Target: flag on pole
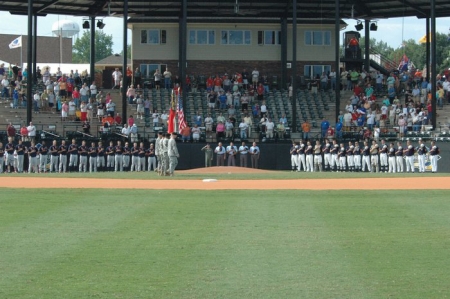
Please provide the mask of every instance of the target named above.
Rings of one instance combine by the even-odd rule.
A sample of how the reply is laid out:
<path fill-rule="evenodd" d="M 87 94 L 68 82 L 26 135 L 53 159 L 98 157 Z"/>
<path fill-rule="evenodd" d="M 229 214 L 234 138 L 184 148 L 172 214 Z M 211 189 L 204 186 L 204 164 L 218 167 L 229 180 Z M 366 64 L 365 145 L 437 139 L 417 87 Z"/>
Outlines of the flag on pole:
<path fill-rule="evenodd" d="M 425 44 L 427 41 L 427 35 L 424 35 L 423 37 L 419 39 L 418 43 L 421 44 Z M 431 43 L 431 36 L 429 40 Z"/>
<path fill-rule="evenodd" d="M 178 103 L 177 107 L 178 125 L 178 132 L 181 133 L 182 129 L 184 129 L 187 125 L 185 119 L 183 108 L 181 92 L 181 91 L 180 87 L 178 90 Z"/>
<path fill-rule="evenodd" d="M 19 37 L 15 39 L 9 44 L 9 48 L 12 49 L 18 48 L 22 47 L 22 36 Z"/>
<path fill-rule="evenodd" d="M 174 132 L 175 122 L 175 109 L 176 111 L 175 104 L 175 94 L 174 90 L 172 90 L 172 94 L 171 101 L 170 109 L 168 123 L 168 128 L 167 132 L 170 133 Z"/>

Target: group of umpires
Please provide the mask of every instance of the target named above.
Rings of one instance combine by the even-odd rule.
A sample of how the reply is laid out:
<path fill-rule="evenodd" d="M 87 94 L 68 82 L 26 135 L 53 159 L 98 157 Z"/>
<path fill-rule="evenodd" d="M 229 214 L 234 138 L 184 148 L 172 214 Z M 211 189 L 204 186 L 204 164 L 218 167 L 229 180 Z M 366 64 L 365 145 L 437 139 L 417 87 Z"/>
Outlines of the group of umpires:
<path fill-rule="evenodd" d="M 437 162 L 440 151 L 434 140 L 429 148 L 425 146 L 422 139 L 419 139 L 419 145 L 415 148 L 409 140 L 404 148 L 400 142 L 387 144 L 385 140 L 382 140 L 380 145 L 373 139 L 371 146 L 366 140 L 361 147 L 359 142 L 349 142 L 348 145 L 338 144 L 335 139 L 331 143 L 327 140 L 325 145 L 322 145 L 318 139 L 313 147 L 311 141 L 305 142 L 293 142 L 292 147 L 290 149 L 292 171 L 299 171 L 312 172 L 316 171 L 351 172 L 369 172 L 400 173 L 404 172 L 404 166 L 406 163 L 406 172 L 414 173 L 414 157 L 417 152 L 419 171 L 421 173 L 425 172 L 425 164 L 427 154 L 432 168 L 432 173 L 437 172 Z"/>

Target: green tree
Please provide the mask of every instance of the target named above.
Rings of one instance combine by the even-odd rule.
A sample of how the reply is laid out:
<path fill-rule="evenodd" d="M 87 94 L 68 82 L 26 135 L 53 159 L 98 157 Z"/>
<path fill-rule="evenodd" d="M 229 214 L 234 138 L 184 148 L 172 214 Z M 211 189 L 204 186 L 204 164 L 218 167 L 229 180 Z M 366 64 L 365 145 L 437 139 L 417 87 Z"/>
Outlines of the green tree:
<path fill-rule="evenodd" d="M 131 45 L 127 45 L 127 58 L 130 59 L 131 59 Z M 120 53 L 121 56 L 123 56 L 123 49 Z"/>
<path fill-rule="evenodd" d="M 73 48 L 73 59 L 72 59 L 74 63 L 90 63 L 90 31 L 84 31 L 83 35 L 75 41 Z M 112 35 L 108 35 L 100 30 L 96 30 L 95 35 L 95 62 L 96 62 L 105 58 L 113 54 L 112 46 L 113 47 Z"/>

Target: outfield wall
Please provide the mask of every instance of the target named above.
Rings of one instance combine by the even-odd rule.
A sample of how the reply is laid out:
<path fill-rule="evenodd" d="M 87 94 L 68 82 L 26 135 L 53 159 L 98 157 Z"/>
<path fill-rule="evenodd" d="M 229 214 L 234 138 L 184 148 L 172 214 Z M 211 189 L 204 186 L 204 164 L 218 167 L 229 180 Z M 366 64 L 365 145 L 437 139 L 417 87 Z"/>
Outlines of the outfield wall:
<path fill-rule="evenodd" d="M 269 144 L 261 143 L 257 145 L 260 147 L 261 153 L 259 163 L 259 169 L 276 170 L 291 170 L 291 165 L 289 151 L 292 144 Z M 179 163 L 177 169 L 188 169 L 204 167 L 205 165 L 205 156 L 201 149 L 206 144 L 200 143 L 177 143 L 180 154 Z M 450 173 L 450 143 L 438 143 L 442 157 L 438 163 L 438 172 Z M 211 165 L 216 166 L 216 158 L 215 154 Z M 239 166 L 239 156 L 238 154 L 236 161 L 237 166 Z M 250 167 L 250 156 L 248 159 L 248 164 Z M 215 148 L 216 144 L 214 144 L 212 148 Z M 429 146 L 429 142 L 425 145 Z M 227 161 L 225 161 L 225 165 L 227 165 Z M 431 165 L 429 169 L 431 172 Z M 240 144 L 236 144 L 238 147 Z"/>

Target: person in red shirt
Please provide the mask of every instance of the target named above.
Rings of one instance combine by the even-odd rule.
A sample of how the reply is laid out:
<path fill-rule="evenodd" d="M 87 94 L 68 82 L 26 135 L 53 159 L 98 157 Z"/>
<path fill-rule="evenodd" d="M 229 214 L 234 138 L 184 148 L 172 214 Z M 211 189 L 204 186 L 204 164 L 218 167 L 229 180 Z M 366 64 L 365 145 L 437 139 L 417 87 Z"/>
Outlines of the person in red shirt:
<path fill-rule="evenodd" d="M 352 58 L 357 58 L 357 55 L 359 47 L 359 43 L 355 36 L 353 36 L 350 40 L 348 44 L 348 48 L 349 47 L 352 54 Z"/>
<path fill-rule="evenodd" d="M 355 85 L 354 90 L 354 94 L 358 96 L 359 97 L 363 90 L 362 89 L 359 85 Z"/>
<path fill-rule="evenodd" d="M 327 137 L 334 137 L 335 132 L 334 128 L 330 126 L 327 131 Z"/>
<path fill-rule="evenodd" d="M 187 92 L 189 92 L 191 88 L 191 80 L 189 76 L 190 75 L 186 75 L 185 84 L 186 84 Z"/>
<path fill-rule="evenodd" d="M 71 97 L 74 89 L 74 85 L 69 81 L 67 81 L 66 88 L 67 92 L 67 96 L 70 97 Z"/>
<path fill-rule="evenodd" d="M 24 124 L 20 130 L 20 133 L 22 141 L 27 141 L 28 134 L 28 130 L 26 126 Z"/>
<path fill-rule="evenodd" d="M 121 118 L 120 113 L 117 113 L 116 117 L 115 118 L 115 123 L 120 125 L 121 123 L 122 125 L 122 116 Z"/>
<path fill-rule="evenodd" d="M 264 89 L 264 87 L 262 83 L 259 83 L 258 87 L 257 88 L 257 98 L 259 102 L 263 101 Z"/>
<path fill-rule="evenodd" d="M 212 77 L 213 76 L 209 76 L 209 77 L 206 82 L 207 91 L 209 92 L 213 89 L 214 81 Z"/>
<path fill-rule="evenodd" d="M 217 74 L 214 80 L 214 90 L 215 92 L 219 92 L 221 88 L 222 84 L 222 80 Z"/>
<path fill-rule="evenodd" d="M 81 106 L 80 105 L 80 91 L 79 93 L 78 88 L 74 88 L 76 89 L 72 92 L 72 95 L 71 95 L 73 99 L 76 106 L 77 107 Z"/>
<path fill-rule="evenodd" d="M 132 77 L 133 73 L 130 67 L 127 67 L 126 74 L 127 83 L 127 87 L 129 87 L 131 84 Z"/>

